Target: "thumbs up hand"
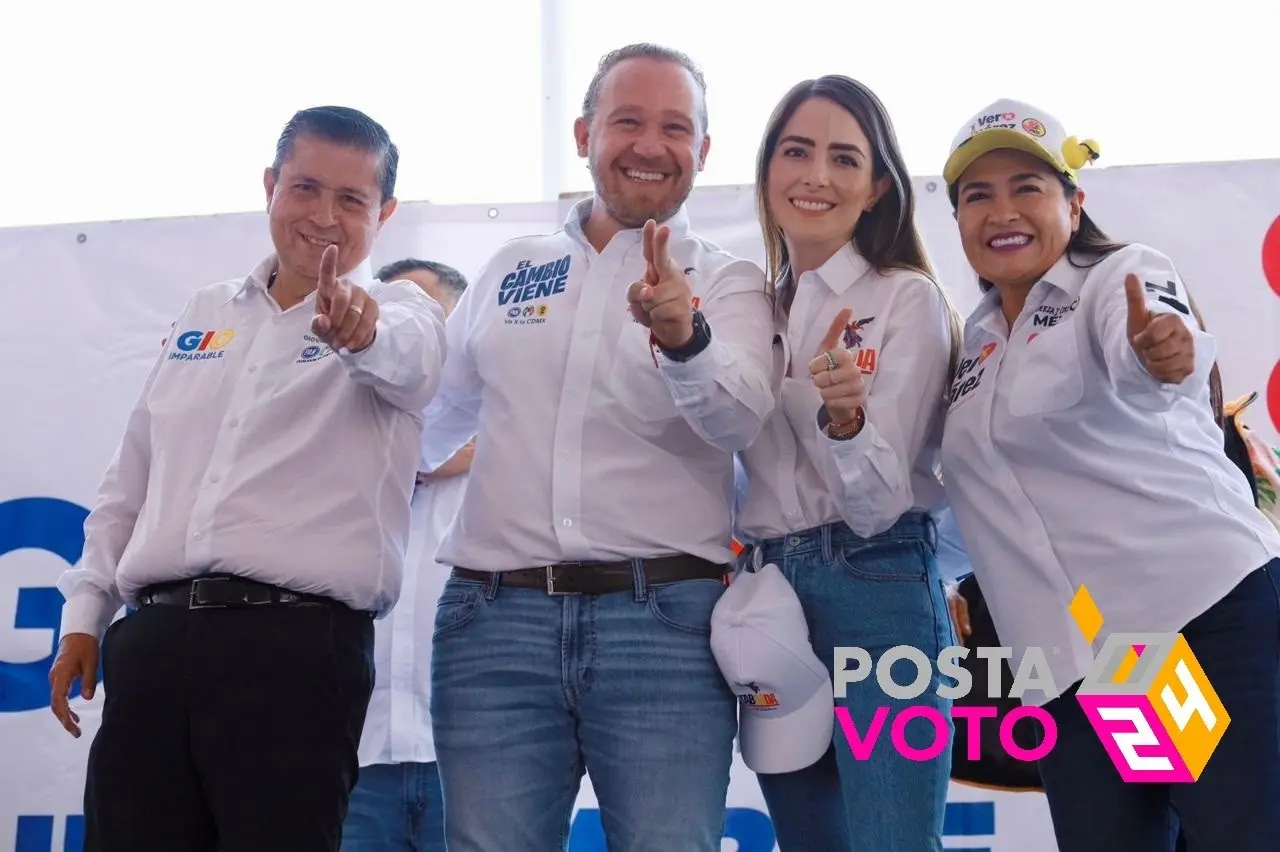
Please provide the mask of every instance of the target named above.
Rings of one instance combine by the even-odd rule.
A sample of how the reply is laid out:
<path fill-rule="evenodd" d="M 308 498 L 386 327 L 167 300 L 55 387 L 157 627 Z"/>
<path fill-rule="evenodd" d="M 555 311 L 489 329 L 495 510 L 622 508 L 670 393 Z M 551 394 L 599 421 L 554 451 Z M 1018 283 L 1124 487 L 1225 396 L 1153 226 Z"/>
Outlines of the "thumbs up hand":
<path fill-rule="evenodd" d="M 809 364 L 811 378 L 821 395 L 832 425 L 843 430 L 860 419 L 862 407 L 868 397 L 861 369 L 856 365 L 854 354 L 841 345 L 841 338 L 852 315 L 851 309 L 844 309 L 834 320 L 820 346 L 818 354 Z"/>
<path fill-rule="evenodd" d="M 643 231 L 643 248 L 646 265 L 645 278 L 629 286 L 627 297 L 632 316 L 636 321 L 649 328 L 659 344 L 669 350 L 679 349 L 690 341 L 694 336 L 692 293 L 684 273 L 671 257 L 669 250 L 670 229 L 665 226 L 660 228 L 653 220 L 648 220 Z"/>
<path fill-rule="evenodd" d="M 351 352 L 358 352 L 371 345 L 376 334 L 376 323 L 379 313 L 377 303 L 360 287 L 338 278 L 336 271 L 338 248 L 331 244 L 325 250 L 321 260 L 317 285 L 314 316 L 311 323 L 313 332 L 335 351 L 345 348 Z"/>
<path fill-rule="evenodd" d="M 1178 384 L 1193 373 L 1195 368 L 1195 351 L 1193 335 L 1178 314 L 1152 312 L 1147 307 L 1143 283 L 1135 274 L 1128 274 L 1125 281 L 1127 305 L 1127 335 L 1131 346 L 1148 373 L 1160 382 Z"/>

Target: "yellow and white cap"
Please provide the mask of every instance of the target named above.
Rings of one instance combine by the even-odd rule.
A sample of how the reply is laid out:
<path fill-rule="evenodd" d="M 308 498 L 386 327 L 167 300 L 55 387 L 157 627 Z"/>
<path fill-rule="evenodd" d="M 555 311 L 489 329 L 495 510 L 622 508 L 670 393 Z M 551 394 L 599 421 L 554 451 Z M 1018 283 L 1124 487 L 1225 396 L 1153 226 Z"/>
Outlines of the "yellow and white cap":
<path fill-rule="evenodd" d="M 1001 99 L 987 106 L 971 118 L 955 137 L 943 174 L 948 187 L 953 187 L 966 169 L 981 156 L 994 150 L 1007 149 L 1019 150 L 1042 160 L 1074 183 L 1078 181 L 1077 170 L 1098 159 L 1100 151 L 1097 142 L 1067 135 L 1061 123 L 1051 115 L 1027 103 L 1009 99 Z"/>

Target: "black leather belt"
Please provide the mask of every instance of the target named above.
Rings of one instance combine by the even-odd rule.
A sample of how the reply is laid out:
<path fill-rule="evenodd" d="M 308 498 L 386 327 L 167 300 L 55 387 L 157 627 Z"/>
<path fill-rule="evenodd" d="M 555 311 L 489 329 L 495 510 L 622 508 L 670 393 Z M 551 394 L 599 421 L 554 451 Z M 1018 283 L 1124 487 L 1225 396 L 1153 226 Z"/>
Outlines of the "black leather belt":
<path fill-rule="evenodd" d="M 452 574 L 462 579 L 489 583 L 496 573 L 500 585 L 545 590 L 549 595 L 602 594 L 630 590 L 635 587 L 635 575 L 630 561 L 612 562 L 575 562 L 498 572 L 487 572 L 455 567 Z M 727 567 L 694 556 L 678 555 L 643 560 L 643 572 L 646 586 L 653 586 L 695 579 L 714 579 L 723 581 L 728 571 Z"/>
<path fill-rule="evenodd" d="M 331 598 L 295 592 L 265 583 L 232 576 L 215 575 L 149 586 L 139 594 L 139 601 L 143 606 L 158 605 L 180 606 L 189 609 L 222 609 L 260 607 L 346 606 Z"/>

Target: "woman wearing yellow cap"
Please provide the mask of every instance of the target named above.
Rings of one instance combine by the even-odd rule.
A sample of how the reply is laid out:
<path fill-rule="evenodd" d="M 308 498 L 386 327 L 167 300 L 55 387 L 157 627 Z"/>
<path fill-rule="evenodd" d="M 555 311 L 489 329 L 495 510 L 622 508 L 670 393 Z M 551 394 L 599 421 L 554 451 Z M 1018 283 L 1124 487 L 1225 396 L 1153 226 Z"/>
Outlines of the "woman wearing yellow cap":
<path fill-rule="evenodd" d="M 1280 756 L 1277 679 L 1280 668 L 1280 536 L 1253 504 L 1246 482 L 1225 454 L 1210 402 L 1209 379 L 1217 347 L 1197 325 L 1186 288 L 1168 257 L 1145 245 L 1114 243 L 1088 216 L 1076 171 L 1099 157 L 1098 143 L 1068 136 L 1056 118 L 1025 102 L 999 101 L 974 116 L 958 134 L 944 172 L 966 255 L 985 294 L 966 322 L 962 355 L 949 394 L 942 463 L 948 496 L 1003 644 L 1012 647 L 1015 667 L 1028 648 L 1041 650 L 1048 664 L 1043 693 L 1025 693 L 1023 703 L 1042 705 L 1057 725 L 1057 744 L 1039 763 L 1060 852 L 1168 852 L 1175 814 L 1191 850 L 1274 851 L 1280 836 Z"/>

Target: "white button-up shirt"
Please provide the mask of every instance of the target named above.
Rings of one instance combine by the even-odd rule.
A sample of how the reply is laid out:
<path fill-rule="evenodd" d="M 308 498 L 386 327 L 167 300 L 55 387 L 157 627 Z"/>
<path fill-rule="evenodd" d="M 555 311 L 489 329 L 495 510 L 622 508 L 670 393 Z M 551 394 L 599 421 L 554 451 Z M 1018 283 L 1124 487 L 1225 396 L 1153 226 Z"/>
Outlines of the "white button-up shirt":
<path fill-rule="evenodd" d="M 1009 331 L 995 290 L 990 291 L 968 319 L 964 352 L 952 386 L 943 449 L 943 472 L 954 513 L 1003 645 L 1013 647 L 1015 667 L 1028 645 L 1043 649 L 1058 692 L 1069 688 L 1092 668 L 1093 654 L 1067 610 L 1079 585 L 1086 585 L 1105 619 L 1095 649 L 1113 632 L 1176 632 L 1223 597 L 1247 575 L 1280 554 L 1280 537 L 1254 505 L 1245 480 L 1223 452 L 1223 437 L 1212 416 L 1207 382 L 1217 346 L 1189 314 L 1187 292 L 1167 256 L 1134 244 L 1083 270 L 1062 259 L 1034 286 L 1020 315 Z M 1195 373 L 1178 385 L 1159 383 L 1145 370 L 1128 340 L 1125 277 L 1130 271 L 1144 280 L 1151 311 L 1180 314 L 1196 338 Z M 1037 692 L 1024 696 L 1031 705 L 1052 699 Z"/>
<path fill-rule="evenodd" d="M 86 524 L 83 557 L 57 584 L 66 599 L 61 631 L 102 635 L 121 603 L 136 605 L 138 592 L 149 585 L 221 571 L 301 592 L 331 596 L 357 609 L 385 613 L 398 599 L 409 521 L 409 503 L 420 452 L 421 414 L 438 385 L 445 349 L 444 310 L 411 281 L 384 283 L 370 279 L 367 263 L 349 276 L 378 302 L 380 314 L 374 343 L 358 354 L 335 353 L 311 332 L 315 293 L 283 312 L 266 288 L 277 258 L 264 259 L 247 278 L 219 283 L 198 290 L 178 318 L 143 388 Z"/>
<path fill-rule="evenodd" d="M 767 539 L 843 520 L 858 536 L 869 537 L 887 529 L 910 509 L 932 510 L 946 499 L 936 471 L 940 446 L 948 365 L 952 349 L 951 315 L 940 287 L 918 273 L 897 270 L 879 273 L 850 245 L 846 245 L 818 269 L 800 275 L 787 319 L 780 320 L 777 378 L 782 402 L 754 444 L 742 456 L 751 485 L 739 528 L 747 539 Z M 818 417 L 824 403 L 809 374 L 809 362 L 816 356 L 833 320 L 845 307 L 854 311 L 840 344 L 855 352 L 868 390 L 863 429 L 851 440 L 834 440 L 827 435 Z"/>
<path fill-rule="evenodd" d="M 430 713 L 431 644 L 435 610 L 451 569 L 435 560 L 441 538 L 455 518 L 468 478 L 466 474 L 429 481 L 417 487 L 412 503 L 409 541 L 400 600 L 388 616 L 375 622 L 375 679 L 359 749 L 359 765 L 434 762 L 435 756 Z"/>
<path fill-rule="evenodd" d="M 610 561 L 683 552 L 718 562 L 728 562 L 733 475 L 732 455 L 752 442 L 775 403 L 770 383 L 772 310 L 761 270 L 753 263 L 733 257 L 691 233 L 683 210 L 666 223 L 672 230 L 669 251 L 682 268 L 711 329 L 711 345 L 687 362 L 677 363 L 650 351 L 648 330 L 631 319 L 625 292 L 645 271 L 640 229 L 623 230 L 598 254 L 584 236 L 581 224 L 590 209 L 589 199 L 574 206 L 562 231 L 507 242 L 467 289 L 448 321 L 449 356 L 439 394 L 424 417 L 424 469 L 434 469 L 476 433 L 476 454 L 459 517 L 441 545 L 440 561 L 477 570 L 507 570 L 572 561 Z"/>

